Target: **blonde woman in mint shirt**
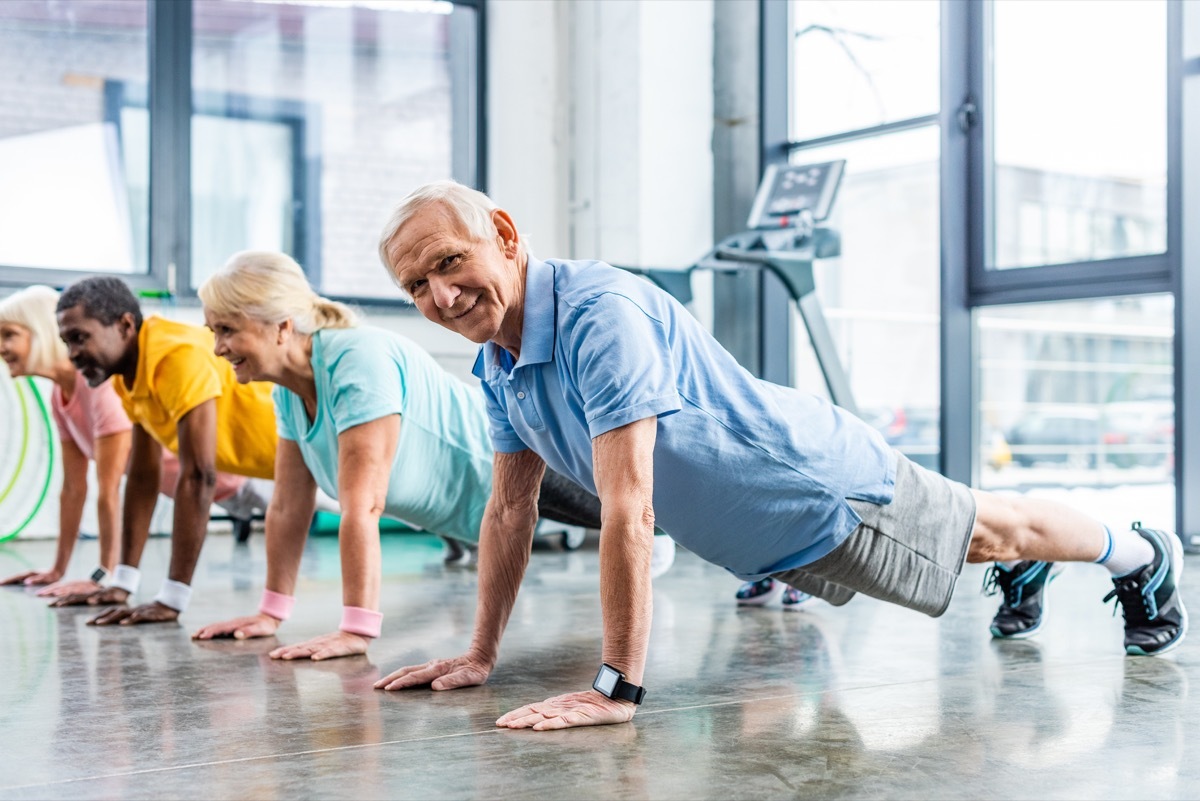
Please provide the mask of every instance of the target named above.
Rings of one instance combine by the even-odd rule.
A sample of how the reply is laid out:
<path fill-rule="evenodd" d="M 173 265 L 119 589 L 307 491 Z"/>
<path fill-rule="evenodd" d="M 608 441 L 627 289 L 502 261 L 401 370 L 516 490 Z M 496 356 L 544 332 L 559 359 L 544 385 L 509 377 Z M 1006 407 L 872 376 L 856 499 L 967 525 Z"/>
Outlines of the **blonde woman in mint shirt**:
<path fill-rule="evenodd" d="M 344 608 L 337 631 L 271 651 L 272 658 L 317 660 L 362 653 L 380 633 L 383 615 L 380 610 L 381 556 L 378 527 L 381 516 L 399 519 L 430 532 L 471 544 L 477 543 L 484 510 L 491 493 L 493 455 L 482 394 L 444 371 L 427 352 L 405 337 L 372 327 L 359 327 L 351 309 L 316 295 L 296 261 L 278 252 L 243 252 L 236 255 L 199 289 L 207 324 L 215 332 L 215 352 L 233 363 L 239 382 L 270 380 L 277 385 L 273 393 L 279 439 L 275 471 L 276 489 L 266 519 L 267 570 L 266 587 L 258 614 L 205 626 L 195 633 L 197 640 L 230 635 L 238 639 L 273 635 L 292 610 L 296 580 L 318 487 L 339 501 L 342 511 L 339 532 Z M 538 512 L 575 525 L 599 528 L 599 500 L 558 476 L 547 476 Z"/>

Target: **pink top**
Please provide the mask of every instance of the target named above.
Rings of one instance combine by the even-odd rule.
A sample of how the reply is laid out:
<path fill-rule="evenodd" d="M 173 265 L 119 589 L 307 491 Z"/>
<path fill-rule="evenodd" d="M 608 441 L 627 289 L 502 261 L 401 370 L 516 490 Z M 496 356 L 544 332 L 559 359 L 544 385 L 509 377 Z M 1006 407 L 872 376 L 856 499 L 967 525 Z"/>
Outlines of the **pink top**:
<path fill-rule="evenodd" d="M 77 372 L 74 390 L 70 399 L 64 403 L 61 389 L 57 384 L 52 388 L 51 409 L 61 440 L 73 442 L 89 460 L 95 459 L 95 441 L 103 437 L 131 430 L 132 426 L 114 389 L 108 381 L 95 388 L 89 386 L 85 378 Z M 164 448 L 162 456 L 162 476 L 160 491 L 173 498 L 179 471 L 178 457 Z M 219 472 L 213 500 L 220 501 L 234 495 L 246 481 L 245 477 Z"/>
<path fill-rule="evenodd" d="M 51 397 L 51 409 L 61 440 L 73 442 L 89 460 L 94 459 L 95 441 L 106 436 L 131 430 L 132 425 L 125 414 L 122 404 L 110 383 L 106 382 L 95 388 L 89 386 L 85 378 L 77 372 L 74 390 L 70 399 L 64 402 L 62 391 L 58 384 L 54 385 Z"/>

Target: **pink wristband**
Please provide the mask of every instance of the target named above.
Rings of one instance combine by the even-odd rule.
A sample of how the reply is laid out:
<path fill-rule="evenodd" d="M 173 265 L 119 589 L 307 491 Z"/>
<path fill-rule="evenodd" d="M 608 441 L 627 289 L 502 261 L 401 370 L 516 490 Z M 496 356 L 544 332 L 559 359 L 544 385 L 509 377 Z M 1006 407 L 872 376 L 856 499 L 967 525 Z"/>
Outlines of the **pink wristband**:
<path fill-rule="evenodd" d="M 376 638 L 380 636 L 383 614 L 363 608 L 350 606 L 344 606 L 340 630 L 350 633 L 372 638 Z"/>
<path fill-rule="evenodd" d="M 281 621 L 286 620 L 290 615 L 295 603 L 295 597 L 274 592 L 268 589 L 264 589 L 259 609 L 260 613 L 268 615 Z"/>

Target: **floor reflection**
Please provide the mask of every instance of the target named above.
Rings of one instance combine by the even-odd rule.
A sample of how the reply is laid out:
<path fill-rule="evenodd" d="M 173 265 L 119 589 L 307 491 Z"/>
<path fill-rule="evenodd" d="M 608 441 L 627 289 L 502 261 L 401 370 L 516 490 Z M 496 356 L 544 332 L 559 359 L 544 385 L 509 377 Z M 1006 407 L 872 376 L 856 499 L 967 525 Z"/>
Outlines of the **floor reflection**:
<path fill-rule="evenodd" d="M 476 603 L 474 571 L 443 569 L 437 546 L 385 537 L 384 635 L 365 656 L 319 662 L 270 660 L 270 649 L 332 630 L 341 611 L 335 541 L 317 538 L 306 552 L 295 614 L 274 638 L 191 642 L 196 625 L 254 610 L 263 581 L 262 538 L 237 548 L 229 537 L 214 537 L 204 551 L 193 603 L 181 625 L 97 628 L 85 625 L 94 609 L 54 609 L 19 587 L 0 591 L 6 646 L 0 650 L 0 798 L 322 797 L 459 798 L 544 796 L 590 798 L 864 797 L 1185 798 L 1200 795 L 1196 705 L 1189 692 L 1190 675 L 1200 668 L 1200 648 L 1190 641 L 1167 659 L 1125 658 L 1120 651 L 1120 624 L 1100 602 L 1106 580 L 1086 566 L 1071 569 L 1054 585 L 1054 608 L 1038 640 L 997 642 L 986 635 L 995 600 L 978 597 L 970 568 L 948 613 L 939 621 L 860 598 L 840 609 L 815 602 L 798 612 L 736 608 L 731 595 L 737 581 L 685 553 L 656 585 L 647 703 L 631 725 L 549 733 L 495 729 L 494 720 L 513 707 L 590 684 L 598 660 L 601 625 L 595 544 L 573 553 L 539 549 L 513 614 L 497 671 L 484 687 L 446 693 L 374 691 L 373 681 L 401 665 L 461 652 L 469 642 Z M 0 549 L 0 572 L 45 560 L 53 544 L 27 543 Z M 166 566 L 166 542 L 150 542 L 146 586 L 156 586 Z M 83 543 L 79 560 L 94 560 L 95 543 Z"/>

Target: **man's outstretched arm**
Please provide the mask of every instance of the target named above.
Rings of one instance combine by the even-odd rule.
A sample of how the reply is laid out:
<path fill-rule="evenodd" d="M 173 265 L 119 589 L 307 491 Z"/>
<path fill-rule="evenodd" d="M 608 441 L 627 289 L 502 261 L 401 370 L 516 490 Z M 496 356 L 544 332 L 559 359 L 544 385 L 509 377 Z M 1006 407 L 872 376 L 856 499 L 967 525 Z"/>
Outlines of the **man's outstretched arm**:
<path fill-rule="evenodd" d="M 192 578 L 207 531 L 217 476 L 216 457 L 217 424 L 216 401 L 211 399 L 201 403 L 182 416 L 177 424 L 180 470 L 175 490 L 171 556 L 167 580 L 155 601 L 130 609 L 114 609 L 91 622 L 97 625 L 150 623 L 174 621 L 187 606 Z M 144 523 L 148 531 L 148 518 Z"/>
<path fill-rule="evenodd" d="M 601 503 L 600 584 L 604 634 L 602 660 L 625 675 L 625 680 L 639 686 L 642 682 L 652 616 L 652 597 L 650 569 L 654 530 L 653 495 L 653 453 L 657 432 L 656 416 L 631 423 L 596 437 L 593 441 L 594 474 Z M 637 706 L 632 702 L 614 699 L 591 689 L 562 695 L 509 712 L 497 721 L 497 726 L 543 730 L 627 722 L 632 718 Z"/>

